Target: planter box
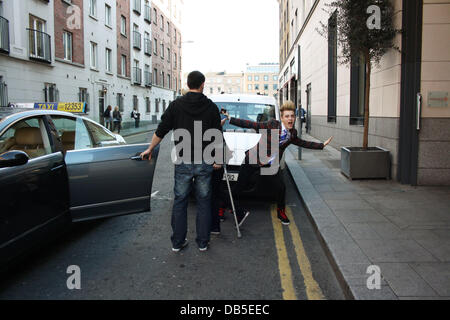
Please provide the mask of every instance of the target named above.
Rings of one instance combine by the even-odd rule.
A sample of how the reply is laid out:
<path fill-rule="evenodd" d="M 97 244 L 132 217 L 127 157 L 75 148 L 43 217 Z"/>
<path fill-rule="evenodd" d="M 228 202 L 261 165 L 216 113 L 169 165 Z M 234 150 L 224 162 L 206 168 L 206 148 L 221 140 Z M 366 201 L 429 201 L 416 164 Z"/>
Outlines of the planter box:
<path fill-rule="evenodd" d="M 381 178 L 390 179 L 390 151 L 379 147 L 374 147 L 366 149 L 355 147 L 341 147 L 341 172 L 347 177 L 352 180 L 355 179 L 370 179 Z"/>

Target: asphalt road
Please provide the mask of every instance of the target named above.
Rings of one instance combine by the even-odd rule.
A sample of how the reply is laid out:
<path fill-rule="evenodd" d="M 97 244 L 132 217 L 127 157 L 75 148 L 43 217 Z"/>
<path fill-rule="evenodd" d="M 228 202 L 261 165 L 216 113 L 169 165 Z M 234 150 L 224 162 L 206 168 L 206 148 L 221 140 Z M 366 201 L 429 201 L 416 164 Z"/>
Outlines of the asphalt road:
<path fill-rule="evenodd" d="M 157 194 L 152 198 L 152 211 L 144 213 L 78 224 L 61 237 L 40 249 L 2 276 L 0 284 L 0 299 L 153 299 L 157 300 L 200 299 L 212 300 L 221 299 L 245 300 L 288 299 L 344 299 L 342 291 L 312 226 L 309 221 L 289 175 L 285 173 L 289 212 L 295 221 L 290 227 L 282 226 L 274 216 L 271 203 L 248 201 L 245 205 L 252 210 L 242 229 L 243 239 L 237 239 L 231 214 L 222 225 L 222 235 L 212 237 L 208 252 L 199 252 L 195 243 L 195 203 L 190 203 L 188 212 L 189 218 L 188 247 L 178 254 L 172 253 L 170 238 L 171 232 L 170 221 L 173 198 L 173 166 L 170 160 L 170 138 L 166 137 L 162 144 L 152 192 Z M 72 265 L 80 266 L 81 274 L 81 289 L 69 290 L 67 286 L 67 268 Z M 142 134 L 126 138 L 129 143 L 149 142 L 150 134 Z"/>

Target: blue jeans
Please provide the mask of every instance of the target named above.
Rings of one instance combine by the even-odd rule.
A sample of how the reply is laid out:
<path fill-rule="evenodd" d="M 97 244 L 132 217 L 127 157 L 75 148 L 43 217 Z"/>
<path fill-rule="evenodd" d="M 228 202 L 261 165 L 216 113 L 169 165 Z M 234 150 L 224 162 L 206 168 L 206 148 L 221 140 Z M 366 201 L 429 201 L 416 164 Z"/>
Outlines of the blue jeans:
<path fill-rule="evenodd" d="M 175 198 L 173 206 L 171 225 L 172 225 L 173 234 L 171 238 L 173 246 L 173 248 L 180 248 L 186 239 L 187 231 L 187 209 L 190 193 L 193 186 L 197 202 L 196 228 L 197 234 L 196 242 L 200 248 L 206 247 L 210 239 L 211 211 L 211 177 L 213 170 L 213 166 L 205 164 L 182 164 L 180 165 L 175 165 L 175 185 L 174 190 Z"/>

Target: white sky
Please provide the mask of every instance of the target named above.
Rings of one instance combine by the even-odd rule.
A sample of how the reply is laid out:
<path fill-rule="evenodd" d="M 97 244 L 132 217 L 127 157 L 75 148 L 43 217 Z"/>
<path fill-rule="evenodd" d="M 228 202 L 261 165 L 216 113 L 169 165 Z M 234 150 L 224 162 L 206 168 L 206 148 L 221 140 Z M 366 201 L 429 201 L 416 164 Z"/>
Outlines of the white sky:
<path fill-rule="evenodd" d="M 278 4 L 277 0 L 184 0 L 184 6 L 182 32 L 183 37 L 182 42 L 191 41 L 195 43 L 183 43 L 182 54 L 182 73 L 198 70 L 204 73 L 214 71 L 240 72 L 245 70 L 246 63 L 253 64 L 264 62 L 279 62 L 279 39 Z"/>

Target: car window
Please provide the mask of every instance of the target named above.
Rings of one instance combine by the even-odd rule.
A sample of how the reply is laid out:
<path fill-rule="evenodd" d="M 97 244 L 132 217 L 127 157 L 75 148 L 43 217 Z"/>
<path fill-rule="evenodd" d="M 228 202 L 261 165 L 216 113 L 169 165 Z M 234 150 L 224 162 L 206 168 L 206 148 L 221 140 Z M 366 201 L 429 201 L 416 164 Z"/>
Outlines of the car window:
<path fill-rule="evenodd" d="M 62 116 L 58 116 L 52 115 L 51 118 L 57 131 L 59 137 L 63 147 L 64 151 L 79 150 L 93 147 L 88 131 L 82 119 L 80 118 L 71 118 Z"/>
<path fill-rule="evenodd" d="M 252 103 L 220 102 L 215 102 L 219 109 L 226 109 L 231 117 L 258 122 L 265 122 L 270 120 L 275 119 L 275 106 L 273 105 L 256 104 Z M 234 130 L 239 129 L 238 127 L 231 125 L 227 122 L 224 126 L 224 130 Z"/>
<path fill-rule="evenodd" d="M 47 130 L 46 130 L 43 119 L 40 117 L 33 117 L 35 118 L 30 118 L 19 121 L 14 124 L 5 131 L 0 138 L 0 154 L 8 151 L 17 150 L 27 153 L 31 160 L 32 159 L 52 153 Z"/>
<path fill-rule="evenodd" d="M 118 144 L 115 136 L 112 134 L 105 128 L 90 121 L 85 120 L 85 124 L 93 139 L 93 141 L 94 147 L 98 147 L 105 146 L 114 145 Z"/>

